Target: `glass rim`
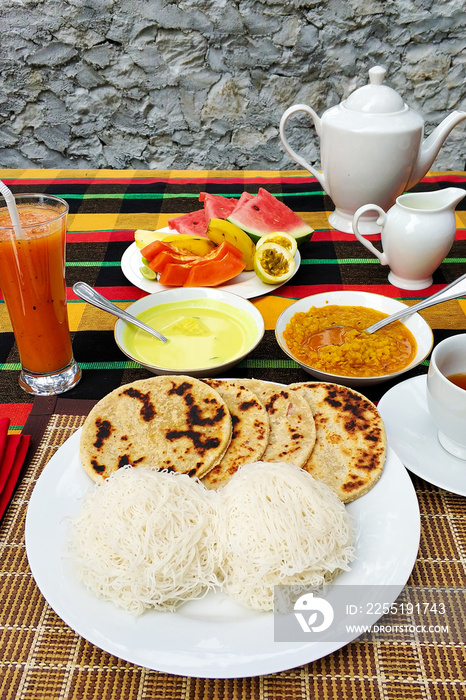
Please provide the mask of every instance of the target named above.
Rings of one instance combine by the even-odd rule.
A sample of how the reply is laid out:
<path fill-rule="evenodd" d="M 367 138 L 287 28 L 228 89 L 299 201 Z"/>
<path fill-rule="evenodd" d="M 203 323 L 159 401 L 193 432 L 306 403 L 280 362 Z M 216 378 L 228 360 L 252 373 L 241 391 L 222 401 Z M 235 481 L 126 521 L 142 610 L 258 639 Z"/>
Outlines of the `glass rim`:
<path fill-rule="evenodd" d="M 69 213 L 69 205 L 65 200 L 57 196 L 45 193 L 19 193 L 14 195 L 15 201 L 17 205 L 20 205 L 19 199 L 25 200 L 30 199 L 37 201 L 41 200 L 48 200 L 55 204 L 59 204 L 63 206 L 63 211 L 62 211 L 52 218 L 39 224 L 35 223 L 35 224 L 22 225 L 22 230 L 27 231 L 40 225 L 47 225 L 53 223 Z M 7 208 L 6 199 L 0 193 L 0 209 Z M 0 225 L 0 231 L 13 231 L 14 229 L 13 225 L 5 226 Z"/>

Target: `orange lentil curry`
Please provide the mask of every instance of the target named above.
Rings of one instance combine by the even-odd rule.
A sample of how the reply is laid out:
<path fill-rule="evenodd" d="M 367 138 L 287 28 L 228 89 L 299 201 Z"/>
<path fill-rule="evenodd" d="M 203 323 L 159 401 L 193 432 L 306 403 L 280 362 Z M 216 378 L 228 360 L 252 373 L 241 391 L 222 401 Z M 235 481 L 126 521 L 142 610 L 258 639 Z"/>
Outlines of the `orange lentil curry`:
<path fill-rule="evenodd" d="M 415 338 L 405 325 L 399 321 L 390 324 L 373 334 L 366 334 L 361 331 L 388 315 L 367 307 L 329 305 L 322 307 L 312 307 L 306 312 L 297 312 L 289 321 L 283 335 L 290 351 L 299 361 L 321 371 L 343 376 L 358 377 L 378 376 L 403 370 L 414 358 L 417 350 Z M 327 345 L 315 350 L 311 335 L 333 326 L 342 326 L 349 327 L 345 333 L 343 345 Z"/>

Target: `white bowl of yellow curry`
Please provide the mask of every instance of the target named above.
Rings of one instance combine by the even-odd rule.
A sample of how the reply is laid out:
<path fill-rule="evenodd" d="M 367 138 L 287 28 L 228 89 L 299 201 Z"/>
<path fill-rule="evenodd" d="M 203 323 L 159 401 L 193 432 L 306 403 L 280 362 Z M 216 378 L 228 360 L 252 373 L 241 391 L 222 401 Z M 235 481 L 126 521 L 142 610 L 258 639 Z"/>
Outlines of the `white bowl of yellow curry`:
<path fill-rule="evenodd" d="M 278 318 L 275 330 L 277 341 L 283 351 L 306 371 L 320 381 L 333 382 L 349 386 L 360 386 L 378 383 L 389 380 L 414 368 L 426 358 L 433 346 L 433 335 L 430 326 L 419 314 L 414 313 L 402 321 L 391 323 L 372 334 L 363 333 L 364 329 L 385 317 L 408 306 L 395 299 L 372 293 L 360 291 L 336 291 L 309 296 L 290 305 Z M 334 326 L 342 326 L 349 330 L 341 345 L 325 345 L 320 347 L 314 342 L 320 332 Z"/>
<path fill-rule="evenodd" d="M 233 293 L 216 289 L 191 287 L 164 290 L 141 298 L 128 307 L 127 311 L 164 335 L 169 342 L 163 343 L 144 331 L 119 319 L 115 326 L 115 340 L 122 352 L 155 374 L 184 374 L 197 377 L 214 376 L 224 372 L 242 360 L 257 346 L 264 334 L 264 322 L 261 313 L 251 302 Z"/>

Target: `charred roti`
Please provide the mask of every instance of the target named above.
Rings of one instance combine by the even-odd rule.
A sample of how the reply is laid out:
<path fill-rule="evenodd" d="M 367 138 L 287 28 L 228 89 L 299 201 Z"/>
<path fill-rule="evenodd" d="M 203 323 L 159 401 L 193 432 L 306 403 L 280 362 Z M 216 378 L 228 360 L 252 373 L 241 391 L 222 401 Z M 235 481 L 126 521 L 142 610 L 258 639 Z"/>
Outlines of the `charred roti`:
<path fill-rule="evenodd" d="M 270 429 L 269 440 L 262 460 L 270 462 L 284 461 L 292 463 L 298 466 L 303 466 L 307 461 L 314 447 L 316 434 L 313 416 L 308 403 L 303 393 L 296 390 L 290 392 L 289 387 L 253 379 L 241 380 L 244 385 L 253 391 L 265 407 L 269 417 Z"/>
<path fill-rule="evenodd" d="M 225 401 L 230 412 L 232 423 L 232 439 L 219 464 L 209 471 L 203 479 L 203 483 L 209 488 L 219 488 L 224 486 L 238 469 L 243 464 L 260 460 L 265 452 L 268 442 L 270 429 L 267 411 L 256 395 L 239 381 L 206 379 L 204 381 L 211 387 L 216 390 Z"/>
<path fill-rule="evenodd" d="M 375 405 L 360 393 L 350 388 L 330 383 L 309 382 L 289 385 L 289 390 L 305 394 L 313 413 L 316 430 L 316 442 L 313 450 L 303 467 L 315 478 L 327 484 L 338 496 L 345 503 L 355 500 L 369 491 L 379 479 L 384 467 L 386 452 L 386 437 L 384 425 Z"/>
<path fill-rule="evenodd" d="M 220 462 L 230 442 L 232 429 L 230 414 L 226 404 L 217 391 L 198 379 L 181 375 L 174 375 L 153 377 L 124 385 L 113 391 L 97 403 L 85 420 L 80 443 L 80 456 L 85 471 L 96 481 L 106 478 L 114 471 L 125 465 L 138 466 L 142 465 L 184 473 L 201 478 L 211 469 Z"/>

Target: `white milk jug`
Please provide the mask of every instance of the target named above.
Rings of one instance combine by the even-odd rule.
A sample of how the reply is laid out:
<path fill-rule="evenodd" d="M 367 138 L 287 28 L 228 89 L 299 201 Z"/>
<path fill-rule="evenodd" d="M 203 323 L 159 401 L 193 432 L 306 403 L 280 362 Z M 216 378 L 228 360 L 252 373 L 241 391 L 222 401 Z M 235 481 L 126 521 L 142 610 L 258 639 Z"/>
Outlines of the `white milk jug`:
<path fill-rule="evenodd" d="M 409 193 L 401 195 L 387 213 L 376 204 L 368 204 L 361 207 L 355 212 L 352 223 L 353 231 L 360 242 L 379 259 L 382 264 L 391 267 L 387 278 L 392 284 L 403 289 L 411 290 L 424 289 L 432 284 L 432 275 L 451 249 L 456 234 L 455 207 L 466 194 L 466 190 L 451 187 L 433 192 Z M 382 229 L 381 237 L 382 253 L 363 236 L 360 226 L 361 217 L 372 210 L 378 213 L 377 223 Z"/>

